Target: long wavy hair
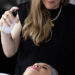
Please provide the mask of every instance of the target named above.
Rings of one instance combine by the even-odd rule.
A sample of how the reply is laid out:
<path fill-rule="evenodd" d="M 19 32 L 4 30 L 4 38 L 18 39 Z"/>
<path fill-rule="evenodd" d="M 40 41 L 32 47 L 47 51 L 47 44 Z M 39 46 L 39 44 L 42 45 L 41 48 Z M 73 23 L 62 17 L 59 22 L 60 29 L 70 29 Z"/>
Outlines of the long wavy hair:
<path fill-rule="evenodd" d="M 42 0 L 31 0 L 31 4 L 30 8 L 31 6 L 29 14 L 25 20 L 24 22 L 24 26 L 22 30 L 23 34 L 23 36 L 25 39 L 26 40 L 29 36 L 31 38 L 35 45 L 39 46 L 41 42 L 42 42 L 48 38 L 49 36 L 51 39 L 52 35 L 52 29 L 51 29 L 53 25 L 54 27 L 54 25 L 51 20 L 50 17 L 50 12 L 48 12 L 48 11 L 44 6 L 42 2 Z M 63 6 L 68 4 L 69 2 L 69 0 L 61 0 L 61 3 L 59 3 Z"/>

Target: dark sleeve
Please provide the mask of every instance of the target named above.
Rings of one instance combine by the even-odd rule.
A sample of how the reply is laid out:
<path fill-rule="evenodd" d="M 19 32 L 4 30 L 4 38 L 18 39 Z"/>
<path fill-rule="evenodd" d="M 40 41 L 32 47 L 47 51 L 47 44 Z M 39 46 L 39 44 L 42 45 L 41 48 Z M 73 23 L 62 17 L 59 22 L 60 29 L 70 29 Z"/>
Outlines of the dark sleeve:
<path fill-rule="evenodd" d="M 24 25 L 24 21 L 27 16 L 29 12 L 30 6 L 30 2 L 26 2 L 28 3 L 23 3 L 19 5 L 18 4 L 19 9 L 18 12 L 20 21 L 22 26 Z"/>

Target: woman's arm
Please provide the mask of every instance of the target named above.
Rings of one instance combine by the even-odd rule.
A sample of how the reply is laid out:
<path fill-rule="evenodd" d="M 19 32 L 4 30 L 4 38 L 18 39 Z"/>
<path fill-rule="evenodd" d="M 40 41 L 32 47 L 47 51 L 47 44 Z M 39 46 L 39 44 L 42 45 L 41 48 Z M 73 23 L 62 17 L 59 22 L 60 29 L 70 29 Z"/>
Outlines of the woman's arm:
<path fill-rule="evenodd" d="M 6 56 L 9 57 L 13 56 L 14 54 L 16 54 L 17 51 L 18 50 L 18 47 L 20 42 L 20 33 L 21 33 L 22 26 L 21 25 L 19 20 L 19 17 L 18 16 L 16 17 L 18 20 L 16 22 L 11 32 L 12 39 L 10 38 L 10 34 L 8 34 L 2 31 L 1 31 L 1 43 L 2 43 L 2 48 L 3 48 L 3 51 Z M 1 18 L 1 22 L 5 22 L 6 25 L 8 25 L 9 23 L 6 21 L 6 17 L 7 15 L 10 16 L 11 15 L 11 17 L 13 17 L 11 14 L 13 14 L 9 12 L 9 11 L 11 11 L 12 12 L 14 9 L 17 9 L 16 7 L 12 8 L 8 11 L 8 13 L 7 14 L 4 14 L 5 17 L 3 17 Z M 8 21 L 10 21 L 11 22 L 13 19 L 11 18 L 11 19 L 8 19 Z M 1 26 L 2 23 L 0 23 Z M 9 14 L 10 14 L 10 15 Z M 12 20 L 11 20 L 12 19 Z"/>

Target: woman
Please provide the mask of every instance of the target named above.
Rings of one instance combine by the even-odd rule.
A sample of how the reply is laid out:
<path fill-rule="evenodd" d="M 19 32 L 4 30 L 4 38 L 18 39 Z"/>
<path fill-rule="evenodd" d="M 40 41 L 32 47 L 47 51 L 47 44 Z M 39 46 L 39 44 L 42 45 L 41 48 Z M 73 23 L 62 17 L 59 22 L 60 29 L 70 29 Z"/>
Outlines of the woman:
<path fill-rule="evenodd" d="M 73 68 L 74 67 L 71 67 L 73 63 L 72 56 L 73 56 L 73 52 L 75 48 L 75 27 L 74 23 L 75 24 L 74 20 L 75 16 L 75 6 L 69 4 L 69 0 L 31 0 L 31 2 L 29 3 L 21 4 L 18 9 L 18 7 L 14 7 L 7 11 L 3 15 L 0 21 L 0 26 L 2 26 L 2 23 L 5 23 L 5 25 L 9 26 L 13 23 L 14 17 L 12 14 L 12 13 L 14 9 L 19 10 L 18 15 L 20 15 L 15 18 L 17 19 L 15 24 L 11 32 L 11 35 L 12 39 L 10 39 L 10 34 L 6 33 L 1 30 L 1 38 L 3 50 L 6 56 L 9 57 L 10 57 L 18 53 L 17 65 L 16 66 L 16 71 L 15 71 L 17 75 L 22 75 L 27 66 L 31 65 L 36 62 L 44 62 L 50 65 L 55 68 L 56 68 L 59 73 L 59 75 L 72 74 Z M 67 65 L 64 67 L 65 63 Z M 71 70 L 70 68 L 72 68 L 72 72 Z M 22 29 L 22 34 L 21 32 Z M 19 20 L 20 18 L 20 22 Z M 23 29 L 22 27 L 23 25 Z M 22 36 L 23 34 L 23 38 Z M 29 7 L 31 8 L 28 8 Z M 70 62 L 71 60 L 71 63 Z"/>
<path fill-rule="evenodd" d="M 35 63 L 34 65 L 27 67 L 24 73 L 22 74 L 25 75 L 58 75 L 57 71 L 54 69 L 49 65 L 45 63 Z"/>

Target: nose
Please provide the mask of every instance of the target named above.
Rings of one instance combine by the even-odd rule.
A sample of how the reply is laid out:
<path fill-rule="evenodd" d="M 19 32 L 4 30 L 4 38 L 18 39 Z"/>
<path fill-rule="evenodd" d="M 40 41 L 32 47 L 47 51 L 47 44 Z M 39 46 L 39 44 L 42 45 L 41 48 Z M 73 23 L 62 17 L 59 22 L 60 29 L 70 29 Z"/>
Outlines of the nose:
<path fill-rule="evenodd" d="M 38 63 L 37 63 L 33 65 L 33 69 L 36 69 L 38 72 L 40 69 L 40 67 Z"/>
<path fill-rule="evenodd" d="M 37 63 L 34 64 L 35 67 L 39 67 L 39 64 Z"/>
<path fill-rule="evenodd" d="M 34 64 L 34 67 L 39 68 L 39 65 L 38 64 Z"/>

